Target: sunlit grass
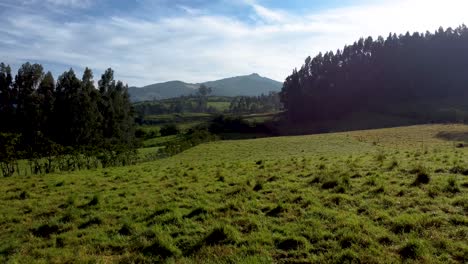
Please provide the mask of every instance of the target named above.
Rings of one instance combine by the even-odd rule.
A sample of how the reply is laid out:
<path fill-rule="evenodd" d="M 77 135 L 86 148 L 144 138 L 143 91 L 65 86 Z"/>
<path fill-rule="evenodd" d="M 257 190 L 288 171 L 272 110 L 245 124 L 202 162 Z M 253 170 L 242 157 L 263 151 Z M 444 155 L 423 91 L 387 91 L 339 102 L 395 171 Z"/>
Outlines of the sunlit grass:
<path fill-rule="evenodd" d="M 80 262 L 121 263 L 150 262 L 203 263 L 270 263 L 274 262 L 331 263 L 359 262 L 368 263 L 392 263 L 404 261 L 426 263 L 467 263 L 468 257 L 468 172 L 467 148 L 459 144 L 467 140 L 468 127 L 456 125 L 430 125 L 332 134 L 214 142 L 198 146 L 171 158 L 125 167 L 38 176 L 1 178 L 0 186 L 0 262 L 23 263 Z"/>

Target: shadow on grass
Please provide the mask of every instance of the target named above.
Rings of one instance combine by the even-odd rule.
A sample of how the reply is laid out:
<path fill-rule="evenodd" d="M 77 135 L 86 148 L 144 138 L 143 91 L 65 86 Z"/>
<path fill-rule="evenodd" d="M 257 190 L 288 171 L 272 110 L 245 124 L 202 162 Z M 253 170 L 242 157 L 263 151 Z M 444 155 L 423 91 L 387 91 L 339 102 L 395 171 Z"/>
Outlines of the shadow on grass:
<path fill-rule="evenodd" d="M 436 138 L 448 141 L 463 142 L 467 144 L 468 144 L 468 132 L 453 132 L 444 131 L 440 132 L 435 136 Z"/>

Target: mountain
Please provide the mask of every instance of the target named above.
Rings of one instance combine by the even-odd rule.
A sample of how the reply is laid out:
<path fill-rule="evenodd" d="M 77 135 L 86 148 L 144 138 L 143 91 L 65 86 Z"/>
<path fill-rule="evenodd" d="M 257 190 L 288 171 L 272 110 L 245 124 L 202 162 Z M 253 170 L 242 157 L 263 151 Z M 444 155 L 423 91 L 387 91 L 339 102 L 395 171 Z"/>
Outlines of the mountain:
<path fill-rule="evenodd" d="M 255 73 L 249 75 L 233 77 L 219 80 L 196 84 L 187 83 L 180 81 L 173 81 L 149 85 L 141 88 L 133 87 L 129 87 L 129 93 L 133 102 L 164 99 L 176 97 L 184 95 L 189 95 L 195 93 L 197 88 L 202 84 L 212 88 L 212 95 L 223 96 L 257 96 L 263 94 L 267 94 L 272 91 L 280 91 L 282 87 L 282 83 L 259 75 Z"/>
<path fill-rule="evenodd" d="M 134 87 L 130 87 L 128 91 L 129 91 L 130 97 L 133 102 L 164 99 L 186 95 L 192 94 L 199 86 L 193 84 L 185 83 L 181 81 L 171 81 L 169 82 L 159 83 L 150 85 L 140 88 Z"/>

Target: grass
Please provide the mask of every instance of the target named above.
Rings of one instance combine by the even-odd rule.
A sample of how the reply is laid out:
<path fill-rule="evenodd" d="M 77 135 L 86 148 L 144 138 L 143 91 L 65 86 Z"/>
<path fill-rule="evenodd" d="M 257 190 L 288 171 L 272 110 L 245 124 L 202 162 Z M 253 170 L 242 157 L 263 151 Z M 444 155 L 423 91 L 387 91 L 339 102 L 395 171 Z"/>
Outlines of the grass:
<path fill-rule="evenodd" d="M 209 101 L 208 103 L 208 107 L 212 107 L 216 109 L 216 110 L 220 112 L 225 112 L 223 111 L 229 110 L 230 104 L 232 103 L 225 101 Z"/>
<path fill-rule="evenodd" d="M 140 153 L 151 152 L 154 150 L 156 150 L 155 148 L 163 146 L 164 144 L 176 139 L 178 137 L 175 135 L 171 135 L 173 136 L 158 137 L 149 139 L 143 141 L 143 144 L 144 148 L 140 149 Z M 149 147 L 149 151 L 148 149 Z"/>
<path fill-rule="evenodd" d="M 273 263 L 389 263 L 408 262 L 431 263 L 468 263 L 468 179 L 464 172 L 468 169 L 467 148 L 457 146 L 464 138 L 455 141 L 439 137 L 440 133 L 467 133 L 468 126 L 454 125 L 428 125 L 332 134 L 216 142 L 200 145 L 171 158 L 125 167 L 36 176 L 17 176 L 0 179 L 0 263 L 62 263 L 66 262 L 131 263 Z"/>

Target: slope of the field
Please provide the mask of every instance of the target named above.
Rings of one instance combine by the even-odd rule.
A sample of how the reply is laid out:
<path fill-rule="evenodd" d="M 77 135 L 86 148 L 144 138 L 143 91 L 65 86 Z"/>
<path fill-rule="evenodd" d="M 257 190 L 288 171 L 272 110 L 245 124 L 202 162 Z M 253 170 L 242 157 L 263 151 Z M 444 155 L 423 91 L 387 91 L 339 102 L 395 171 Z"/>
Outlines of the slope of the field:
<path fill-rule="evenodd" d="M 128 167 L 31 177 L 0 178 L 0 262 L 29 263 L 97 262 L 102 263 L 151 263 L 158 262 L 183 263 L 395 263 L 403 261 L 426 263 L 468 263 L 468 164 L 468 148 L 463 147 L 468 138 L 468 126 L 454 125 L 429 125 L 333 134 L 218 142 L 201 145 L 168 159 Z"/>

